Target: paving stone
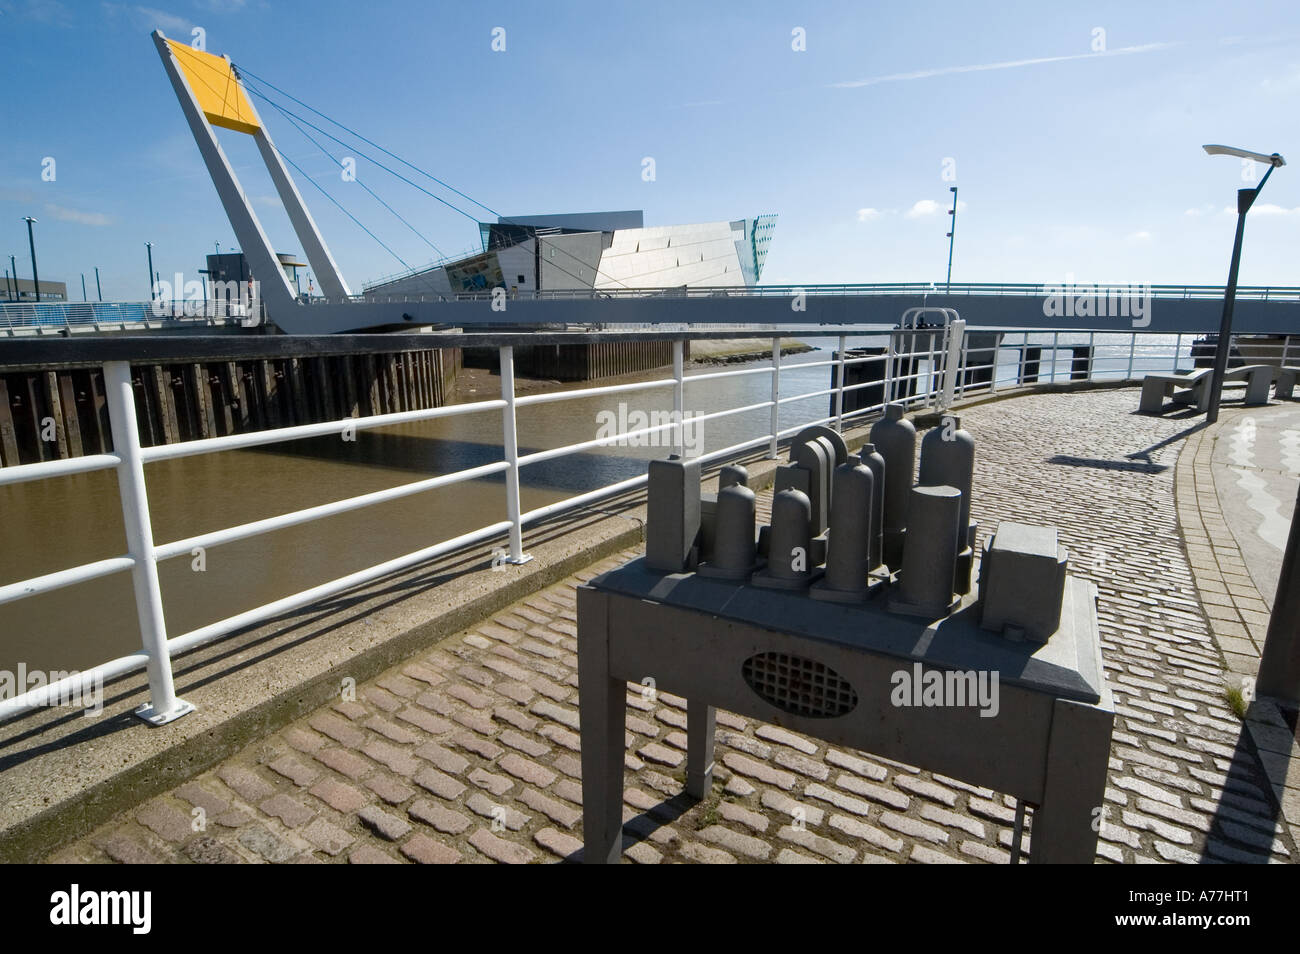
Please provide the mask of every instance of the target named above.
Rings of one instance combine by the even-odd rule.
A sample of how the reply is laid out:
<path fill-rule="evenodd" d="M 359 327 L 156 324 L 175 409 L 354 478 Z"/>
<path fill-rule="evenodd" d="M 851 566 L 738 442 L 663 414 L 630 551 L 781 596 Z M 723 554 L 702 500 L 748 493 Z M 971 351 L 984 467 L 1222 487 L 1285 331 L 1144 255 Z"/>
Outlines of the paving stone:
<path fill-rule="evenodd" d="M 415 750 L 415 755 L 430 762 L 439 770 L 454 775 L 462 774 L 469 767 L 470 762 L 462 756 L 436 743 L 428 742 Z"/>
<path fill-rule="evenodd" d="M 177 843 L 185 841 L 194 834 L 195 830 L 192 826 L 193 816 L 172 805 L 156 800 L 147 803 L 135 812 L 136 821 L 153 832 L 166 841 Z"/>
<path fill-rule="evenodd" d="M 366 779 L 364 784 L 385 802 L 391 805 L 396 805 L 404 802 L 415 794 L 415 790 L 401 781 L 382 774 L 378 772 Z"/>
<path fill-rule="evenodd" d="M 278 818 L 290 829 L 302 826 L 315 817 L 316 813 L 289 795 L 282 793 L 274 796 L 259 804 L 259 809 L 266 814 Z"/>
<path fill-rule="evenodd" d="M 284 863 L 295 857 L 299 852 L 298 848 L 258 825 L 253 825 L 242 830 L 237 837 L 238 842 L 270 863 Z"/>
<path fill-rule="evenodd" d="M 426 767 L 417 772 L 413 780 L 419 786 L 442 798 L 449 800 L 455 800 L 466 790 L 466 786 L 454 778 L 438 770 Z"/>
<path fill-rule="evenodd" d="M 475 768 L 467 777 L 469 781 L 475 785 L 488 791 L 499 798 L 504 795 L 514 787 L 515 783 L 511 780 L 502 776 L 490 773 L 480 768 Z"/>
<path fill-rule="evenodd" d="M 465 806 L 476 814 L 493 821 L 494 826 L 503 825 L 512 831 L 518 831 L 527 825 L 532 818 L 508 806 L 497 802 L 481 792 L 475 792 L 465 801 Z"/>
<path fill-rule="evenodd" d="M 887 777 L 887 772 L 883 767 L 853 755 L 834 749 L 828 749 L 825 755 L 826 761 L 832 764 L 874 781 L 884 781 Z"/>
<path fill-rule="evenodd" d="M 721 758 L 727 768 L 767 784 L 774 785 L 787 791 L 791 790 L 795 787 L 796 777 L 793 773 L 775 769 L 765 764 L 735 753 L 728 753 Z"/>
<path fill-rule="evenodd" d="M 293 782 L 300 787 L 308 787 L 323 774 L 319 770 L 305 764 L 293 757 L 286 755 L 272 762 L 268 766 L 271 770 Z"/>
<path fill-rule="evenodd" d="M 695 842 L 683 842 L 679 847 L 680 853 L 689 860 L 706 864 L 736 864 L 737 860 L 734 856 L 719 848 L 715 848 Z"/>
<path fill-rule="evenodd" d="M 514 777 L 539 788 L 546 788 L 556 780 L 557 774 L 528 759 L 512 752 L 501 757 L 496 763 L 498 767 Z"/>
<path fill-rule="evenodd" d="M 274 791 L 272 786 L 247 767 L 234 763 L 226 763 L 216 772 L 220 779 L 246 801 L 255 804 L 271 796 Z"/>
<path fill-rule="evenodd" d="M 582 815 L 581 811 L 570 807 L 565 803 L 549 797 L 533 789 L 525 788 L 520 792 L 519 799 L 527 806 L 545 815 L 554 822 L 568 829 L 572 829 L 581 821 Z"/>
<path fill-rule="evenodd" d="M 535 857 L 535 853 L 517 844 L 494 835 L 481 827 L 470 836 L 469 843 L 486 856 L 497 862 L 512 864 L 529 864 Z"/>
<path fill-rule="evenodd" d="M 352 835 L 323 818 L 318 817 L 313 820 L 302 829 L 301 833 L 302 837 L 330 856 L 337 856 L 353 844 L 355 840 Z"/>
<path fill-rule="evenodd" d="M 210 836 L 202 836 L 187 843 L 182 850 L 186 857 L 197 864 L 238 864 L 243 863 L 243 859 L 237 854 L 217 839 Z"/>
<path fill-rule="evenodd" d="M 472 821 L 469 816 L 427 799 L 419 799 L 412 804 L 408 810 L 410 817 L 429 825 L 441 832 L 454 835 L 459 834 L 471 826 Z"/>
<path fill-rule="evenodd" d="M 880 823 L 884 826 L 904 834 L 909 837 L 922 839 L 940 844 L 947 844 L 950 835 L 942 829 L 905 816 L 901 816 L 891 812 L 883 812 L 880 817 Z"/>
<path fill-rule="evenodd" d="M 864 796 L 872 800 L 897 809 L 901 811 L 906 811 L 911 802 L 910 797 L 892 789 L 880 786 L 851 775 L 841 774 L 836 780 L 836 785 L 856 794 Z M 901 781 L 899 776 L 895 781 Z"/>
<path fill-rule="evenodd" d="M 385 811 L 377 806 L 369 805 L 362 809 L 358 814 L 358 819 L 369 829 L 384 839 L 390 841 L 395 841 L 402 838 L 412 830 L 410 824 L 400 817 Z"/>
<path fill-rule="evenodd" d="M 327 711 L 321 711 L 312 716 L 309 720 L 309 725 L 323 735 L 348 748 L 358 748 L 365 743 L 366 737 L 365 733 L 350 723 Z"/>
<path fill-rule="evenodd" d="M 361 757 L 348 750 L 335 748 L 327 748 L 319 751 L 315 754 L 315 758 L 327 767 L 353 780 L 360 780 L 373 771 L 373 765 Z M 270 793 L 268 785 L 267 796 Z"/>
<path fill-rule="evenodd" d="M 838 863 L 850 863 L 857 857 L 856 850 L 809 831 L 791 826 L 784 826 L 776 833 L 779 838 L 797 844 Z"/>
<path fill-rule="evenodd" d="M 793 748 L 806 755 L 812 755 L 817 752 L 818 746 L 815 742 L 806 738 L 779 727 L 764 724 L 756 727 L 755 734 L 759 737 L 775 743 Z"/>
<path fill-rule="evenodd" d="M 363 844 L 353 849 L 348 858 L 350 864 L 401 864 L 398 860 L 385 852 L 368 844 Z"/>
<path fill-rule="evenodd" d="M 736 855 L 741 855 L 760 860 L 766 860 L 772 848 L 765 841 L 720 825 L 710 825 L 699 832 L 700 837 L 717 845 Z"/>
<path fill-rule="evenodd" d="M 123 835 L 116 835 L 106 840 L 103 847 L 105 854 L 114 861 L 125 864 L 156 864 L 161 863 L 163 859 L 152 850 L 136 839 Z"/>
<path fill-rule="evenodd" d="M 583 843 L 577 838 L 548 827 L 540 830 L 535 834 L 534 839 L 537 844 L 563 859 L 579 855 L 583 848 Z"/>

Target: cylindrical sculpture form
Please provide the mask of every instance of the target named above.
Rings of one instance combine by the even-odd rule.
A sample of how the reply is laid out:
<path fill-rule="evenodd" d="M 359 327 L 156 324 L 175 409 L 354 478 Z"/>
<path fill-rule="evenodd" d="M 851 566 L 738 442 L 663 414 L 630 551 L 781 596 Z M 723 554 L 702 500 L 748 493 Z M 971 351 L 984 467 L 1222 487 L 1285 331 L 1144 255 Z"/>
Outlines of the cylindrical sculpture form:
<path fill-rule="evenodd" d="M 949 486 L 918 486 L 912 489 L 908 514 L 908 539 L 903 561 L 898 592 L 888 605 L 891 611 L 937 619 L 949 615 L 959 602 L 954 596 L 954 579 L 958 545 L 958 524 L 961 500 L 961 491 Z"/>
<path fill-rule="evenodd" d="M 904 538 L 907 526 L 909 500 L 915 461 L 915 427 L 905 419 L 902 405 L 890 404 L 885 406 L 885 417 L 873 426 L 870 433 L 870 440 L 885 461 L 885 476 L 883 498 L 883 561 L 892 570 L 898 569 L 903 559 Z"/>
<path fill-rule="evenodd" d="M 719 471 L 719 490 L 734 485 L 748 486 L 748 472 L 744 466 L 737 464 L 726 464 Z"/>
<path fill-rule="evenodd" d="M 970 522 L 970 497 L 972 488 L 975 447 L 973 436 L 961 427 L 961 418 L 956 415 L 945 415 L 938 426 L 931 429 L 921 441 L 918 483 L 923 486 L 951 486 L 961 491 L 962 495 L 959 522 L 962 532 L 959 542 L 963 549 L 971 544 L 964 534 Z"/>
<path fill-rule="evenodd" d="M 860 458 L 863 464 L 869 468 L 873 475 L 872 502 L 869 541 L 870 546 L 868 562 L 870 571 L 874 571 L 882 564 L 883 506 L 886 465 L 884 459 L 871 443 L 866 443 L 860 451 Z"/>
<path fill-rule="evenodd" d="M 756 557 L 755 524 L 756 512 L 755 495 L 749 488 L 739 485 L 732 485 L 721 490 L 717 497 L 712 561 L 706 566 L 700 566 L 701 575 L 738 579 L 746 578 L 755 569 Z"/>
<path fill-rule="evenodd" d="M 825 576 L 811 594 L 817 598 L 839 601 L 864 601 L 868 594 L 868 578 L 871 529 L 871 512 L 874 481 L 872 470 L 860 463 L 845 463 L 834 470 L 828 553 Z"/>
<path fill-rule="evenodd" d="M 962 494 L 958 538 L 958 554 L 955 589 L 962 595 L 970 591 L 971 571 L 973 563 L 974 527 L 970 520 L 975 444 L 972 434 L 961 428 L 960 416 L 944 415 L 939 425 L 929 431 L 921 441 L 918 484 L 932 486 L 945 485 L 957 488 Z"/>
<path fill-rule="evenodd" d="M 771 526 L 766 570 L 761 575 L 766 578 L 768 585 L 787 588 L 804 586 L 813 576 L 810 566 L 811 530 L 811 504 L 807 495 L 795 489 L 785 489 L 773 496 Z"/>

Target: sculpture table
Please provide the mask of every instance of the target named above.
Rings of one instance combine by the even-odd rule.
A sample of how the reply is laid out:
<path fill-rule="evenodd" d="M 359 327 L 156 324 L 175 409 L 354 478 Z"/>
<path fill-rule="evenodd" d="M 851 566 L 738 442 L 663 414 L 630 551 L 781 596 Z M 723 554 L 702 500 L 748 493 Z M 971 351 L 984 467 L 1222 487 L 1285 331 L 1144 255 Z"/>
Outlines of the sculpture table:
<path fill-rule="evenodd" d="M 951 615 L 937 622 L 888 613 L 879 599 L 861 604 L 822 603 L 802 593 L 759 588 L 744 582 L 654 571 L 638 558 L 578 588 L 578 639 L 585 860 L 591 864 L 620 860 L 627 683 L 653 678 L 655 686 L 687 699 L 687 793 L 702 799 L 711 788 L 716 706 L 835 744 L 858 749 L 1011 795 L 1034 806 L 1030 862 L 1092 863 L 1096 854 L 1097 822 L 1106 781 L 1114 708 L 1101 665 L 1093 583 L 1068 576 L 1060 627 L 1047 643 L 1017 642 L 979 628 L 974 590 Z M 937 677 L 949 688 L 943 705 L 895 705 L 903 682 L 933 685 Z M 974 682 L 960 674 L 980 674 L 997 687 L 995 707 L 957 703 L 951 690 Z"/>

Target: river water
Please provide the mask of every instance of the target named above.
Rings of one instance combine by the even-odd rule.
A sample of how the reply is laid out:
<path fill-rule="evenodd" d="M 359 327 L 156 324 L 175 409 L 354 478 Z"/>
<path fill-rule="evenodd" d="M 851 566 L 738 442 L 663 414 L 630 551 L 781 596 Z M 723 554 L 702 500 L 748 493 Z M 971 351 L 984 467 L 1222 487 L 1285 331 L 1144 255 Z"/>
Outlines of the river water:
<path fill-rule="evenodd" d="M 501 459 L 501 411 L 491 411 L 360 432 L 352 443 L 333 437 L 158 462 L 145 467 L 155 542 L 160 544 Z M 201 570 L 190 557 L 179 557 L 159 565 L 168 635 L 173 636 L 506 518 L 504 477 L 498 474 L 206 550 Z M 114 472 L 103 471 L 0 488 L 0 585 L 127 552 Z M 130 573 L 120 573 L 0 606 L 0 671 L 84 669 L 140 648 Z M 594 439 L 601 424 L 632 412 L 670 411 L 671 387 L 524 406 L 517 411 L 520 454 Z M 645 460 L 668 453 L 669 431 L 659 446 L 609 446 L 527 466 L 520 471 L 523 511 L 645 473 Z M 756 374 L 689 385 L 685 388 L 687 415 L 758 403 L 770 399 L 770 375 Z M 706 453 L 769 433 L 770 411 L 766 408 L 701 423 L 695 451 Z M 798 364 L 828 359 L 835 338 L 807 338 L 821 350 L 785 359 L 780 379 L 783 397 L 825 389 L 831 381 L 830 367 L 799 370 Z M 1144 336 L 1138 340 L 1135 370 L 1170 369 L 1172 338 Z M 823 396 L 782 405 L 779 425 L 784 429 L 829 414 L 830 398 Z M 1104 376 L 1121 376 L 1128 368 L 1128 339 L 1118 337 L 1099 351 Z M 1009 383 L 1016 375 L 1016 352 L 1007 352 L 998 379 Z M 881 346 L 884 338 L 850 338 L 849 346 Z M 1069 376 L 1069 351 L 1058 359 L 1058 378 Z M 1059 344 L 1088 343 L 1086 335 L 1062 338 Z M 647 381 L 669 376 L 662 370 L 645 375 Z M 482 544 L 485 561 L 498 542 Z"/>

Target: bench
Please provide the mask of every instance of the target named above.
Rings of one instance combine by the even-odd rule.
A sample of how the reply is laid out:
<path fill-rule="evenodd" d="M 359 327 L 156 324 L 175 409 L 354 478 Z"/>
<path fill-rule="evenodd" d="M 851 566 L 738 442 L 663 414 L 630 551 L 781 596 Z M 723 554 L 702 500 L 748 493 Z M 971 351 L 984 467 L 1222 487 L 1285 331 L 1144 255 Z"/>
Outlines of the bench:
<path fill-rule="evenodd" d="M 1175 389 L 1181 386 L 1189 389 L 1197 395 L 1198 407 L 1208 400 L 1208 389 L 1205 385 L 1209 382 L 1210 369 L 1199 369 L 1193 372 L 1182 374 L 1171 373 L 1147 374 L 1143 380 L 1139 412 L 1157 414 L 1162 411 L 1165 399 L 1174 393 Z"/>
<path fill-rule="evenodd" d="M 1176 403 L 1193 404 L 1200 413 L 1208 409 L 1210 390 L 1208 386 L 1212 375 L 1212 369 L 1204 368 L 1184 374 L 1157 374 L 1145 376 L 1139 410 L 1144 413 L 1160 413 L 1163 408 L 1164 399 L 1170 395 Z M 1244 405 L 1264 405 L 1268 403 L 1268 389 L 1272 381 L 1273 366 L 1265 365 L 1246 365 L 1226 370 L 1223 382 L 1246 380 L 1246 389 L 1243 401 Z M 1180 385 L 1186 390 L 1174 391 Z M 1279 387 L 1284 386 L 1279 378 Z"/>
<path fill-rule="evenodd" d="M 1284 366 L 1278 369 L 1278 374 L 1274 396 L 1278 399 L 1292 399 L 1297 377 L 1300 373 L 1300 367 L 1292 367 Z"/>

